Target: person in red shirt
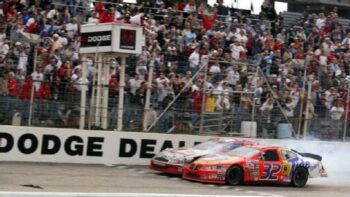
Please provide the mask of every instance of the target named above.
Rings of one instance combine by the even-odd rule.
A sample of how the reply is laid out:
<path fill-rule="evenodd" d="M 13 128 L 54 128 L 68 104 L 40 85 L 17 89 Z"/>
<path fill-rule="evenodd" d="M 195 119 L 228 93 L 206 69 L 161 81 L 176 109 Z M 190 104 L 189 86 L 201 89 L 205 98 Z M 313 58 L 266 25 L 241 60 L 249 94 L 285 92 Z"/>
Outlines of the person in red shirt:
<path fill-rule="evenodd" d="M 119 83 L 117 77 L 114 75 L 113 75 L 110 80 L 109 83 L 109 97 L 115 97 L 118 93 L 119 87 Z"/>
<path fill-rule="evenodd" d="M 201 112 L 202 108 L 202 93 L 198 91 L 194 91 L 196 92 L 193 92 L 193 100 L 194 98 L 193 104 L 193 108 L 194 112 L 199 113 Z"/>
<path fill-rule="evenodd" d="M 41 100 L 48 100 L 52 98 L 51 95 L 51 89 L 50 85 L 48 81 L 43 81 L 41 84 L 41 85 L 36 95 L 36 99 Z"/>
<path fill-rule="evenodd" d="M 300 48 L 299 48 L 296 53 L 295 55 L 295 59 L 300 60 L 304 60 L 305 58 L 305 56 L 303 50 Z"/>
<path fill-rule="evenodd" d="M 8 75 L 9 79 L 8 77 L 8 82 L 7 86 L 8 90 L 8 95 L 11 97 L 17 97 L 18 95 L 19 89 L 19 85 L 16 80 L 15 78 L 15 74 L 12 72 L 11 71 Z"/>
<path fill-rule="evenodd" d="M 26 81 L 25 81 L 19 94 L 19 98 L 22 100 L 26 101 L 30 100 L 31 94 L 32 81 L 32 77 L 30 76 L 29 76 Z"/>
<path fill-rule="evenodd" d="M 114 16 L 113 12 L 112 14 L 110 10 L 106 10 L 103 12 L 102 13 L 99 18 L 99 22 L 102 23 L 109 23 L 114 22 Z"/>
<path fill-rule="evenodd" d="M 8 9 L 6 9 L 4 10 L 7 23 L 8 22 L 12 22 L 12 21 L 17 19 L 16 5 L 14 4 Z M 4 5 L 7 5 L 5 2 Z"/>
<path fill-rule="evenodd" d="M 204 15 L 204 13 L 202 9 L 199 14 L 203 22 L 203 25 L 206 30 L 210 30 L 215 24 L 216 20 L 218 14 L 216 10 L 213 15 L 209 16 L 208 15 Z"/>

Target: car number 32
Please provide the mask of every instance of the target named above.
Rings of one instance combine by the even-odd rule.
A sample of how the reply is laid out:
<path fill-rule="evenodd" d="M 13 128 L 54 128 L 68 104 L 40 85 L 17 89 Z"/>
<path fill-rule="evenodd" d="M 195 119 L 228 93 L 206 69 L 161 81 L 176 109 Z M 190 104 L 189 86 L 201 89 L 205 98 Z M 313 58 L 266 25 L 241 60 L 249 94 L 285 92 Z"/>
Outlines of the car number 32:
<path fill-rule="evenodd" d="M 264 180 L 277 180 L 278 176 L 279 171 L 280 173 L 281 168 L 281 164 L 277 163 L 263 163 L 263 168 L 262 173 L 260 178 Z"/>

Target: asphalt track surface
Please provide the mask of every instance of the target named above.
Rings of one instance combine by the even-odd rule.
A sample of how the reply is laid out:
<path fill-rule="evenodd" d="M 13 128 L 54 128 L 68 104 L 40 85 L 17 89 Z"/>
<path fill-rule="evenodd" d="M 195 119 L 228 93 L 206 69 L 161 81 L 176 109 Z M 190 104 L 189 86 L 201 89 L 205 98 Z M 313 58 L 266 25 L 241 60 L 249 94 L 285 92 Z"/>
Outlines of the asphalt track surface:
<path fill-rule="evenodd" d="M 25 197 L 28 196 L 93 196 L 114 196 L 118 197 L 122 196 L 139 197 L 202 197 L 240 196 L 249 197 L 253 196 L 258 197 L 327 197 L 350 196 L 350 171 L 341 171 L 333 173 L 329 173 L 330 177 L 326 178 L 309 179 L 308 184 L 303 188 L 295 188 L 283 185 L 248 185 L 232 186 L 208 184 L 204 184 L 182 180 L 175 176 L 170 176 L 150 170 L 145 166 L 126 166 L 122 165 L 116 166 L 92 165 L 56 164 L 33 163 L 2 162 L 0 165 L 0 197 L 7 196 Z"/>

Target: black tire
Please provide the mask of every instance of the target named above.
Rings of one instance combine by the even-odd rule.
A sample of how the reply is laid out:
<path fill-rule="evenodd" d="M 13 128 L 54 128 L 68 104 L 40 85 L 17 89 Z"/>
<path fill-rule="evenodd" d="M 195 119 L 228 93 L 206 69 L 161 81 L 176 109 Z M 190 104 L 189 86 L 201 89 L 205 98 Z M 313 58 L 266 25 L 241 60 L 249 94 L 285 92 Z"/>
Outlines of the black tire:
<path fill-rule="evenodd" d="M 242 168 L 236 165 L 235 165 L 228 169 L 228 170 L 226 174 L 226 183 L 230 185 L 237 185 L 242 183 L 243 181 L 243 177 L 244 173 Z"/>
<path fill-rule="evenodd" d="M 303 168 L 304 167 L 300 167 L 296 169 L 293 175 L 291 183 L 294 187 L 304 187 L 306 184 L 308 180 L 308 173 L 307 169 Z"/>

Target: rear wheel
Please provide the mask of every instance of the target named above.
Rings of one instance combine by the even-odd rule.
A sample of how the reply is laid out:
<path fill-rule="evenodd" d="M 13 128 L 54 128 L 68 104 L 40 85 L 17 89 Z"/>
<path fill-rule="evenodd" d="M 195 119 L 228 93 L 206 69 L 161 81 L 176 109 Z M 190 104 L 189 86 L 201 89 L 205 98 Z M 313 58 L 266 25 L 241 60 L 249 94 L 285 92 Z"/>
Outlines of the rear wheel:
<path fill-rule="evenodd" d="M 230 185 L 237 185 L 242 183 L 243 181 L 243 169 L 240 167 L 236 165 L 234 166 L 233 166 L 227 171 L 226 176 L 226 183 Z"/>
<path fill-rule="evenodd" d="M 300 167 L 296 169 L 293 175 L 291 184 L 296 187 L 304 187 L 306 184 L 308 180 L 308 173 L 307 169 L 303 168 L 304 167 Z"/>

